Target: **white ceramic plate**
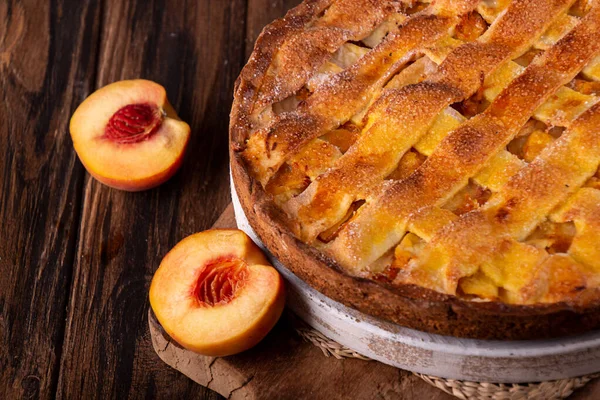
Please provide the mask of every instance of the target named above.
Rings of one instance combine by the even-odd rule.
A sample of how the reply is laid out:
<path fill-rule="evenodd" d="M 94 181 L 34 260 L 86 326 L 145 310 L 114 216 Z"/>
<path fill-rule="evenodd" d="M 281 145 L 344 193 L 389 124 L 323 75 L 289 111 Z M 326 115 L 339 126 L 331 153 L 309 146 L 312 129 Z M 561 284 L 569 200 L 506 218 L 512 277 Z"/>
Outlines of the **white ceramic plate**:
<path fill-rule="evenodd" d="M 580 376 L 600 371 L 600 331 L 559 339 L 527 341 L 498 341 L 465 339 L 431 334 L 407 328 L 369 316 L 347 307 L 323 295 L 298 278 L 268 252 L 251 227 L 242 209 L 232 181 L 231 189 L 236 221 L 239 228 L 247 233 L 267 254 L 273 264 L 286 279 L 288 292 L 287 305 L 307 323 L 331 339 L 359 353 L 384 363 L 407 370 L 446 378 L 482 382 L 512 383 L 545 381 Z"/>

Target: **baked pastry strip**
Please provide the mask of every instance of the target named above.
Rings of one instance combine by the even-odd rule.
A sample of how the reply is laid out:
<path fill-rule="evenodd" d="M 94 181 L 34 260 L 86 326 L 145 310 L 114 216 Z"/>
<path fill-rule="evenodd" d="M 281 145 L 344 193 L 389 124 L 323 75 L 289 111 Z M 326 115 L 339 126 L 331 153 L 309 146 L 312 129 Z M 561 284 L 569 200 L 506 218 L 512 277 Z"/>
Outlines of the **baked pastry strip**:
<path fill-rule="evenodd" d="M 343 227 L 338 236 L 328 247 L 327 251 L 344 267 L 357 274 L 400 241 L 405 232 L 407 222 L 413 212 L 423 207 L 441 205 L 481 170 L 484 165 L 508 143 L 534 112 L 536 108 L 560 88 L 571 80 L 590 60 L 600 52 L 600 41 L 596 40 L 600 32 L 600 9 L 595 1 L 595 6 L 573 30 L 556 44 L 535 60 L 499 95 L 483 113 L 466 122 L 444 139 L 430 157 L 407 179 L 388 183 L 377 197 L 369 200 L 358 212 L 356 216 Z"/>
<path fill-rule="evenodd" d="M 250 171 L 264 186 L 284 162 L 301 149 L 304 144 L 317 137 L 336 128 L 366 107 L 383 86 L 410 58 L 413 52 L 449 35 L 450 29 L 460 21 L 459 16 L 474 9 L 478 2 L 474 0 L 442 0 L 434 3 L 421 12 L 413 15 L 395 31 L 390 33 L 381 43 L 349 68 L 333 76 L 323 84 L 294 111 L 282 114 L 275 122 L 251 134 L 242 155 Z"/>
<path fill-rule="evenodd" d="M 596 104 L 576 120 L 570 129 L 545 148 L 539 156 L 515 175 L 479 209 L 463 215 L 441 229 L 402 270 L 397 279 L 399 281 L 424 285 L 436 290 L 455 295 L 460 281 L 467 277 L 474 277 L 478 281 L 489 281 L 496 288 L 507 291 L 502 296 L 503 302 L 525 304 L 538 301 L 545 293 L 541 292 L 542 286 L 532 291 L 531 282 L 540 280 L 536 272 L 549 256 L 545 249 L 521 243 L 550 212 L 574 193 L 577 199 L 581 199 L 579 188 L 596 172 L 600 164 L 600 104 Z M 585 192 L 589 195 L 587 201 L 575 200 L 566 203 L 600 208 L 600 202 L 595 202 L 597 189 L 585 188 Z M 578 217 L 579 222 L 590 220 L 591 212 L 571 215 L 567 212 L 558 212 L 555 217 L 555 221 L 566 222 Z M 600 262 L 592 261 L 583 265 L 575 260 L 570 260 L 570 264 L 579 269 L 579 275 L 583 276 L 587 268 L 596 266 L 600 273 Z M 587 245 L 584 254 L 594 253 L 600 255 L 594 246 Z M 575 292 L 581 293 L 584 289 L 579 281 Z M 469 295 L 469 286 L 474 286 L 476 282 L 472 280 L 466 286 Z M 571 205 L 566 205 L 567 211 L 575 208 Z M 514 268 L 516 259 L 520 268 Z M 594 237 L 588 232 L 586 238 Z"/>
<path fill-rule="evenodd" d="M 400 4 L 409 0 L 402 1 L 385 0 L 374 2 L 370 0 L 336 0 L 324 12 L 322 17 L 317 19 L 304 29 L 282 42 L 277 52 L 273 57 L 271 64 L 258 91 L 254 113 L 275 102 L 280 101 L 297 92 L 326 60 L 347 41 L 358 41 L 369 35 L 375 27 L 391 14 L 400 12 Z"/>
<path fill-rule="evenodd" d="M 482 81 L 504 62 L 517 57 L 539 39 L 558 17 L 567 10 L 574 1 L 514 1 L 478 41 L 461 45 L 450 52 L 437 71 L 425 81 L 398 89 L 386 90 L 367 114 L 367 123 L 356 143 L 323 175 L 319 177 L 300 195 L 291 199 L 283 209 L 299 220 L 299 238 L 310 243 L 322 232 L 343 218 L 351 204 L 371 186 L 380 182 L 395 169 L 401 157 L 426 134 L 438 114 L 452 103 L 459 102 L 473 95 L 482 85 Z"/>
<path fill-rule="evenodd" d="M 242 70 L 240 76 L 250 87 L 246 89 L 244 95 L 251 95 L 255 98 L 258 94 L 258 89 L 263 85 L 263 81 L 275 55 L 282 43 L 302 30 L 312 22 L 318 19 L 319 15 L 325 11 L 331 4 L 334 0 L 312 0 L 301 4 L 287 13 L 285 18 L 277 20 L 267 26 L 257 40 L 254 51 L 249 59 L 247 64 Z M 249 113 L 252 111 L 246 108 L 243 113 Z M 247 103 L 253 106 L 254 101 Z"/>

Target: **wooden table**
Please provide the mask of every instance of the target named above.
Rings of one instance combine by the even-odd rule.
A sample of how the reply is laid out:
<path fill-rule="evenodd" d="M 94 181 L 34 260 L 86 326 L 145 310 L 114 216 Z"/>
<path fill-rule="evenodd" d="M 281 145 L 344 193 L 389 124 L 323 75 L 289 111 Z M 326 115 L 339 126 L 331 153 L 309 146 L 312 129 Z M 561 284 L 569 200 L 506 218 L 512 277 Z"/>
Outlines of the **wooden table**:
<path fill-rule="evenodd" d="M 229 202 L 227 147 L 227 126 L 234 82 L 262 27 L 299 1 L 295 0 L 52 0 L 0 0 L 0 80 L 2 99 L 0 103 L 0 314 L 0 398 L 196 398 L 209 399 L 218 397 L 162 363 L 151 348 L 147 320 L 149 282 L 162 257 L 179 239 L 210 226 Z M 68 121 L 73 111 L 90 92 L 113 81 L 140 77 L 157 81 L 166 87 L 171 102 L 192 128 L 192 142 L 180 173 L 159 188 L 141 193 L 126 193 L 110 189 L 91 179 L 77 159 L 68 132 Z M 589 387 L 574 397 L 585 398 L 592 391 Z M 407 388 L 407 399 L 418 395 Z"/>
<path fill-rule="evenodd" d="M 0 398 L 88 398 L 92 397 L 141 398 L 215 398 L 209 392 L 163 364 L 152 349 L 147 325 L 148 289 L 152 275 L 167 251 L 185 236 L 210 227 L 229 201 L 227 145 L 228 121 L 234 82 L 263 26 L 298 2 L 266 0 L 154 0 L 1 0 L 0 5 L 0 158 L 0 331 Z M 69 118 L 77 106 L 94 90 L 114 81 L 140 77 L 153 80 L 165 86 L 169 97 L 180 116 L 192 126 L 192 136 L 188 154 L 179 173 L 160 188 L 140 193 L 125 193 L 105 187 L 89 177 L 75 155 L 68 130 Z"/>

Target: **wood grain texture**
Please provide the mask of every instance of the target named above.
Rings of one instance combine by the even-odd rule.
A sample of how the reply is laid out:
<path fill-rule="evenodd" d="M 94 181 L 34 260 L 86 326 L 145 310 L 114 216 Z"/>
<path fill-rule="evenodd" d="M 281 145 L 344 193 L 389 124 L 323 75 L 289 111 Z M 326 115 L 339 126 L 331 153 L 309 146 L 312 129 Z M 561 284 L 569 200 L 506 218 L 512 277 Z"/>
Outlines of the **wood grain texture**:
<path fill-rule="evenodd" d="M 88 177 L 85 184 L 79 243 L 76 254 L 58 391 L 60 398 L 171 398 L 206 397 L 205 390 L 161 363 L 152 349 L 147 325 L 148 289 L 152 275 L 169 249 L 186 236 L 209 227 L 228 203 L 227 127 L 234 80 L 242 66 L 246 2 L 242 1 L 196 1 L 175 0 L 135 1 L 107 0 L 104 6 L 101 46 L 99 57 L 98 88 L 116 80 L 140 77 L 153 80 L 165 86 L 171 102 L 192 129 L 190 145 L 181 170 L 167 183 L 156 189 L 139 193 L 126 193 L 104 187 Z"/>
<path fill-rule="evenodd" d="M 98 1 L 13 1 L 0 1 L 0 131 L 0 274 L 0 399 L 54 398 L 59 369 L 67 300 L 78 227 L 83 177 L 83 169 L 76 159 L 68 132 L 68 121 L 72 112 L 93 87 L 100 14 Z"/>

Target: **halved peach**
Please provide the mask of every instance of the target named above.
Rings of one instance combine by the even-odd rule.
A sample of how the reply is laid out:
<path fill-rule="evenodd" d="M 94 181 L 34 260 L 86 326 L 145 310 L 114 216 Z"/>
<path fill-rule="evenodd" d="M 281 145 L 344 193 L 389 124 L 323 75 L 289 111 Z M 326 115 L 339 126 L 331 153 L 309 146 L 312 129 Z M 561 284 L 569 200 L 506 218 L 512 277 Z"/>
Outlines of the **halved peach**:
<path fill-rule="evenodd" d="M 151 81 L 141 79 L 120 81 L 108 85 L 91 94 L 76 110 L 70 121 L 70 131 L 74 146 L 79 158 L 89 173 L 102 183 L 115 188 L 130 191 L 144 190 L 157 186 L 170 178 L 181 165 L 185 149 L 190 138 L 190 128 L 188 124 L 180 120 L 168 101 L 165 89 L 160 85 Z"/>
<path fill-rule="evenodd" d="M 248 349 L 262 340 L 275 324 L 283 311 L 285 300 L 283 281 L 279 274 L 269 263 L 261 251 L 246 234 L 239 230 L 222 230 L 214 229 L 191 235 L 180 242 L 165 256 L 153 278 L 150 289 L 150 302 L 157 319 L 168 334 L 183 347 L 204 355 L 215 356 L 225 356 L 235 354 Z"/>

